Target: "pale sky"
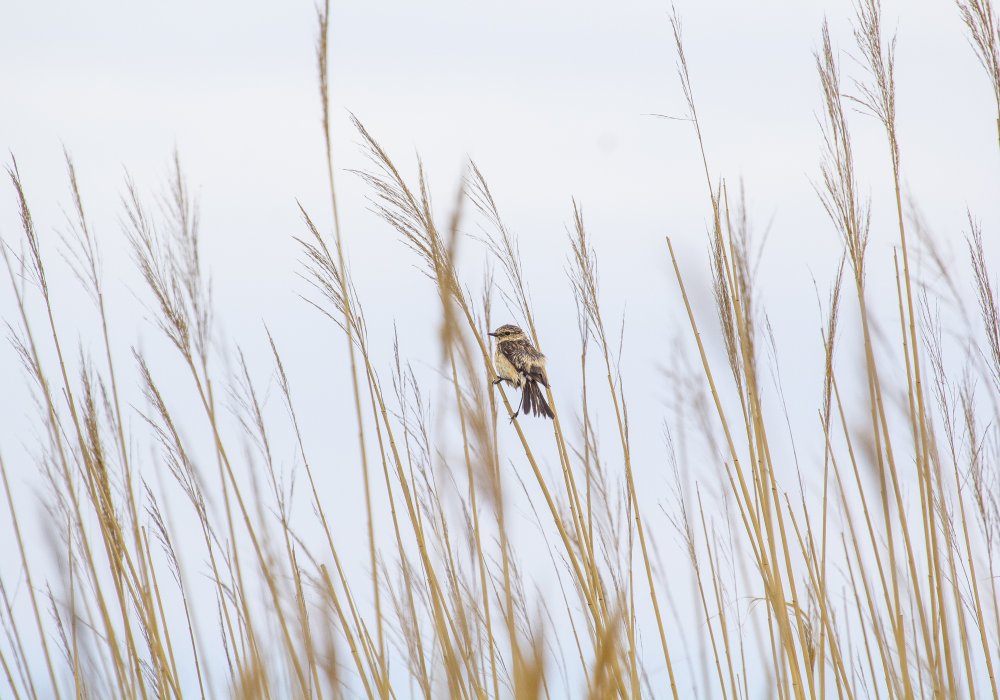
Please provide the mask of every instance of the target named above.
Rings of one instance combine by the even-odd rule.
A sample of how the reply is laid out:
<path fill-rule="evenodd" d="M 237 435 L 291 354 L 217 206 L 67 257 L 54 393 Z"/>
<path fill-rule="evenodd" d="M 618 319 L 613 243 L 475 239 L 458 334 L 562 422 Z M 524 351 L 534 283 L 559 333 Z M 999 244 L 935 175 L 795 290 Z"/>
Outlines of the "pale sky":
<path fill-rule="evenodd" d="M 409 358 L 432 380 L 437 368 L 435 294 L 394 232 L 367 210 L 365 186 L 348 170 L 365 166 L 348 113 L 354 112 L 411 176 L 417 152 L 425 160 L 442 223 L 446 222 L 466 157 L 474 158 L 491 185 L 508 226 L 518 234 L 554 386 L 570 405 L 578 392 L 576 322 L 566 275 L 571 197 L 581 203 L 597 254 L 606 316 L 616 334 L 625 313 L 624 373 L 640 477 L 651 490 L 650 509 L 666 499 L 662 431 L 672 339 L 690 340 L 667 257 L 664 236 L 674 237 L 709 343 L 718 336 L 705 257 L 709 202 L 691 125 L 651 115 L 685 116 L 666 2 L 481 3 L 433 1 L 334 3 L 331 22 L 332 108 L 338 185 L 348 256 L 380 361 L 388 377 L 394 323 Z M 285 353 L 317 450 L 330 450 L 342 438 L 324 433 L 333 422 L 353 420 L 349 401 L 335 415 L 310 410 L 346 383 L 344 339 L 298 297 L 305 292 L 293 236 L 304 234 L 296 199 L 328 230 L 329 222 L 314 49 L 316 25 L 313 3 L 241 1 L 148 3 L 4 0 L 0 15 L 0 147 L 16 156 L 48 258 L 60 266 L 58 236 L 69 201 L 62 148 L 73 154 L 91 219 L 101 242 L 116 320 L 115 342 L 124 365 L 130 345 L 151 349 L 162 342 L 147 316 L 120 225 L 124 172 L 148 192 L 160 189 L 176 146 L 201 207 L 203 256 L 213 278 L 220 338 L 241 343 L 267 379 L 266 321 Z M 813 54 L 828 16 L 847 88 L 863 72 L 849 54 L 851 2 L 720 1 L 677 3 L 712 175 L 745 184 L 754 229 L 770 231 L 759 273 L 760 297 L 775 328 L 790 403 L 803 407 L 794 420 L 812 421 L 821 388 L 818 314 L 812 279 L 824 300 L 841 246 L 812 187 L 819 174 L 821 97 Z M 992 95 L 951 1 L 885 2 L 884 22 L 898 33 L 898 105 L 904 181 L 962 282 L 968 282 L 965 208 L 981 220 L 993 261 L 1000 255 L 1000 166 Z M 873 198 L 872 266 L 887 271 L 897 239 L 888 157 L 880 125 L 858 114 L 852 121 L 860 179 Z M 27 468 L 36 422 L 15 354 L 0 346 L 0 449 L 16 471 Z M 92 331 L 79 321 L 91 309 L 66 275 L 53 286 L 68 329 L 94 351 Z M 0 187 L 0 238 L 16 248 L 20 241 L 13 190 Z M 478 279 L 482 250 L 472 241 L 465 242 L 470 279 Z M 347 474 L 337 487 L 349 509 L 357 479 Z M 3 281 L 0 306 L 4 319 L 14 319 L 9 284 Z M 873 294 L 886 289 L 883 275 L 873 271 Z M 29 473 L 22 472 L 25 493 L 39 489 Z M 815 344 L 780 344 L 784 333 Z M 543 440 L 546 428 L 530 425 L 528 434 Z M 609 429 L 614 416 L 605 410 L 598 418 Z M 15 575 L 0 561 L 0 575 Z"/>

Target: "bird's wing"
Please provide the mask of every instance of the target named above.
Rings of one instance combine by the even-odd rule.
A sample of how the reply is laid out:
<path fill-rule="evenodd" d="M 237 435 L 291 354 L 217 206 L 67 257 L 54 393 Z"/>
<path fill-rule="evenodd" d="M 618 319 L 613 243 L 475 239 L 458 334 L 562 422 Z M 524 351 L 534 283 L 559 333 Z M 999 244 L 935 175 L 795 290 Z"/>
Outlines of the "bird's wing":
<path fill-rule="evenodd" d="M 544 365 L 545 356 L 533 347 L 529 342 L 525 342 L 525 353 L 532 363 Z"/>
<path fill-rule="evenodd" d="M 546 387 L 549 386 L 544 366 L 539 365 L 527 373 L 530 378 Z"/>
<path fill-rule="evenodd" d="M 530 343 L 524 342 L 524 365 L 523 370 L 525 374 L 533 380 L 547 387 L 548 385 L 547 375 L 545 369 L 545 356 L 537 350 Z"/>

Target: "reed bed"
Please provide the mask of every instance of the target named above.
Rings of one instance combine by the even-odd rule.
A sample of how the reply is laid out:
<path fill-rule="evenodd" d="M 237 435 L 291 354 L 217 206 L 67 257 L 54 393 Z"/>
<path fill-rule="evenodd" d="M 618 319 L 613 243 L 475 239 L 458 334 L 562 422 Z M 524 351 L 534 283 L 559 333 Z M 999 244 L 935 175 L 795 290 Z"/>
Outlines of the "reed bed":
<path fill-rule="evenodd" d="M 315 451 L 296 394 L 297 376 L 282 349 L 293 342 L 264 331 L 258 341 L 270 359 L 263 366 L 219 342 L 208 265 L 199 255 L 199 219 L 178 157 L 168 190 L 154 197 L 129 180 L 122 201 L 123 226 L 161 347 L 121 355 L 106 295 L 101 247 L 88 216 L 74 161 L 67 155 L 70 230 L 55 247 L 35 225 L 26 184 L 12 156 L 7 169 L 22 226 L 2 247 L 17 316 L 7 319 L 10 337 L 36 400 L 37 438 L 29 465 L 0 459 L 7 538 L 0 570 L 0 695 L 13 698 L 348 697 L 826 698 L 999 697 L 996 673 L 1000 657 L 1000 400 L 1000 310 L 996 274 L 974 211 L 965 222 L 968 259 L 961 271 L 947 265 L 905 196 L 906 152 L 897 129 L 894 40 L 885 33 L 879 0 L 859 0 L 854 18 L 849 81 L 827 26 L 820 27 L 815 55 L 823 151 L 817 154 L 816 200 L 843 246 L 817 327 L 775 334 L 756 288 L 754 241 L 743 193 L 709 163 L 679 16 L 671 17 L 679 83 L 702 162 L 715 317 L 700 317 L 691 301 L 690 268 L 668 237 L 662 242 L 685 327 L 680 352 L 692 362 L 670 368 L 660 491 L 637 479 L 633 445 L 653 437 L 633 433 L 621 367 L 630 349 L 602 303 L 598 260 L 581 203 L 571 203 L 566 249 L 579 338 L 578 383 L 546 391 L 556 417 L 540 431 L 508 419 L 519 398 L 495 378 L 488 332 L 512 314 L 544 353 L 547 339 L 535 318 L 520 246 L 479 166 L 470 162 L 447 221 L 436 220 L 424 166 L 405 173 L 363 123 L 354 121 L 369 166 L 360 172 L 374 214 L 424 274 L 437 302 L 419 311 L 437 332 L 439 387 L 426 386 L 407 357 L 406 338 L 397 338 L 390 363 L 371 347 L 369 328 L 392 326 L 392 309 L 369 309 L 353 283 L 338 208 L 330 112 L 328 5 L 319 12 L 317 54 L 329 212 L 300 207 L 301 301 L 342 335 L 346 364 L 330 367 L 351 420 L 328 426 L 355 464 Z M 99 352 L 86 352 L 58 320 L 61 300 L 50 291 L 51 257 L 62 253 L 88 301 Z M 1000 22 L 989 0 L 967 0 L 958 9 L 1000 113 Z M 824 369 L 810 405 L 790 405 L 772 375 L 779 348 L 816 348 Z M 858 173 L 851 136 L 858 110 L 882 125 L 886 173 Z M 321 473 L 333 468 L 361 475 L 354 513 L 331 510 Z M 868 250 L 873 207 L 894 213 L 894 255 L 884 260 Z M 42 534 L 15 485 L 26 473 L 37 474 L 47 530 Z M 488 271 L 472 283 L 457 255 L 469 245 L 486 252 Z M 890 176 L 895 201 L 868 201 L 866 179 Z M 514 520 L 532 522 L 542 557 L 528 556 Z M 790 435 L 790 412 L 814 416 L 811 435 Z M 892 295 L 870 293 L 871 269 L 894 282 Z M 928 285 L 916 273 L 918 259 L 940 282 Z M 705 444 L 705 456 L 694 463 L 692 442 Z"/>

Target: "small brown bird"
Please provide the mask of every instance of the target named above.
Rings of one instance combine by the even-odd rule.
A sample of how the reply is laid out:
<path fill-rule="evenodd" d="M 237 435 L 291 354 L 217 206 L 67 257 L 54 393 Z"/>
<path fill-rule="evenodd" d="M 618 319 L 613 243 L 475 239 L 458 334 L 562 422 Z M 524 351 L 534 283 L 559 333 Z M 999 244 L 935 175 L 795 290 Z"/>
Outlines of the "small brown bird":
<path fill-rule="evenodd" d="M 545 370 L 545 356 L 535 349 L 521 328 L 507 323 L 488 334 L 497 339 L 495 354 L 495 367 L 498 377 L 493 384 L 505 381 L 514 386 L 522 389 L 522 397 L 520 407 L 511 417 L 512 422 L 522 411 L 526 414 L 553 418 L 554 416 L 539 386 L 549 387 Z"/>

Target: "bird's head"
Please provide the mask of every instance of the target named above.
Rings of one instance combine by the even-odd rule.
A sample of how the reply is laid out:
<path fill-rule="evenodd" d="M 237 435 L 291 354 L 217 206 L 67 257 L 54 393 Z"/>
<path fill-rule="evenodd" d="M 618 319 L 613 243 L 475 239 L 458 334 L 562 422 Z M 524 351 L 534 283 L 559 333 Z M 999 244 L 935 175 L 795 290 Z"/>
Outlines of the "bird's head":
<path fill-rule="evenodd" d="M 506 324 L 487 334 L 500 340 L 508 340 L 517 339 L 525 337 L 523 330 L 518 326 L 510 324 Z"/>

